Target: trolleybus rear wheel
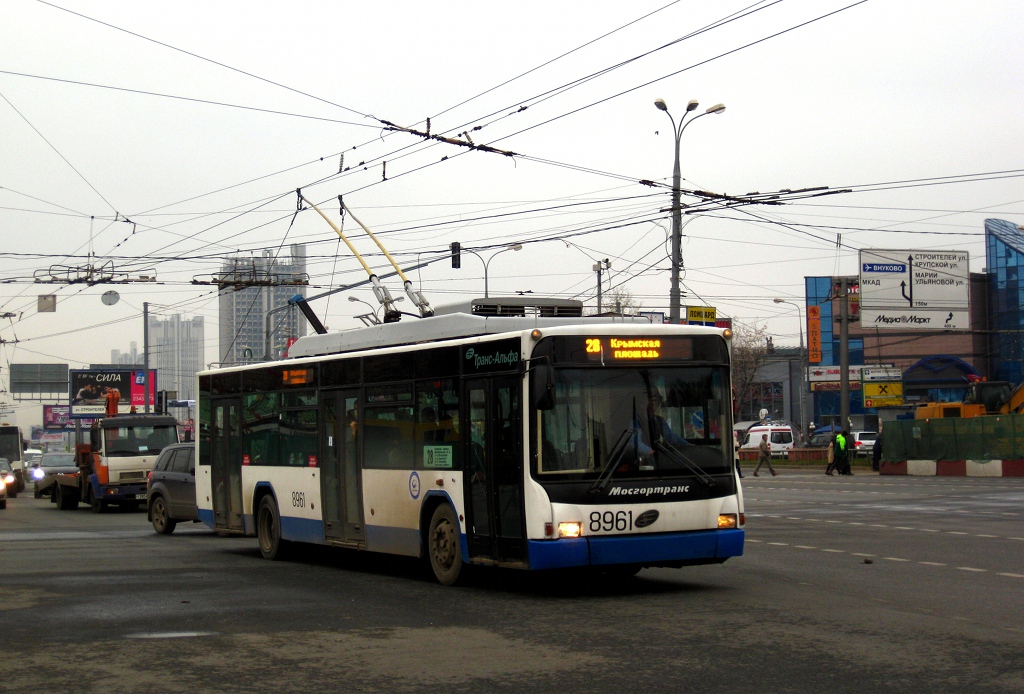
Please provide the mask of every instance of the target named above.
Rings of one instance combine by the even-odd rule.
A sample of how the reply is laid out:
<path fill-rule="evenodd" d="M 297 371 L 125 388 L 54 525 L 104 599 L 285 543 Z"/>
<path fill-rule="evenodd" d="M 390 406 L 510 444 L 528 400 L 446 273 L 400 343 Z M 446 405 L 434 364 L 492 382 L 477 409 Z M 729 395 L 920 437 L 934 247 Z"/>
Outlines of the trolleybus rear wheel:
<path fill-rule="evenodd" d="M 277 503 L 273 497 L 268 494 L 261 500 L 257 516 L 257 532 L 260 550 L 263 557 L 270 560 L 281 559 L 285 556 L 289 543 L 281 539 L 280 516 Z"/>
<path fill-rule="evenodd" d="M 427 540 L 427 549 L 432 569 L 437 580 L 443 585 L 453 585 L 458 581 L 463 568 L 458 521 L 452 508 L 446 504 L 442 504 L 435 509 L 431 519 Z"/>

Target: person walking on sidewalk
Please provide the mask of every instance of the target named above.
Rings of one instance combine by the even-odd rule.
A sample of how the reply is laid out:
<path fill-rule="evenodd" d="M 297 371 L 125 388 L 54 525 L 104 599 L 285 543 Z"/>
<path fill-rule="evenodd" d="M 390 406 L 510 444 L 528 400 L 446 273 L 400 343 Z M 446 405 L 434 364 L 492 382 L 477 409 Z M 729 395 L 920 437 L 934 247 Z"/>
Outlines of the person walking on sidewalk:
<path fill-rule="evenodd" d="M 829 443 L 827 451 L 827 462 L 828 462 L 825 473 L 827 475 L 832 476 L 836 461 L 835 454 L 836 438 L 834 435 Z"/>
<path fill-rule="evenodd" d="M 771 472 L 772 476 L 776 476 L 778 474 L 774 469 L 771 462 L 771 448 L 769 443 L 767 434 L 763 434 L 762 439 L 758 447 L 759 453 L 758 463 L 752 476 L 757 476 L 762 464 L 766 463 L 769 471 Z"/>
<path fill-rule="evenodd" d="M 849 476 L 853 474 L 850 468 L 850 435 L 848 431 L 844 430 L 836 436 L 835 461 L 835 467 L 840 475 Z"/>

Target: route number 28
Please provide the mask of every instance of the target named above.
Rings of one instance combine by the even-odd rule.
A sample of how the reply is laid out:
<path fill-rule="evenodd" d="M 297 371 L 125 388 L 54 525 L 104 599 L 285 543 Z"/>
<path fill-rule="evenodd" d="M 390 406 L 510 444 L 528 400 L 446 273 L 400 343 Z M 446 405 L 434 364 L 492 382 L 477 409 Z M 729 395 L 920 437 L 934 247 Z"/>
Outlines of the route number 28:
<path fill-rule="evenodd" d="M 602 351 L 601 345 L 601 341 L 598 339 L 589 338 L 591 339 L 586 339 L 586 353 L 591 354 L 596 354 Z"/>

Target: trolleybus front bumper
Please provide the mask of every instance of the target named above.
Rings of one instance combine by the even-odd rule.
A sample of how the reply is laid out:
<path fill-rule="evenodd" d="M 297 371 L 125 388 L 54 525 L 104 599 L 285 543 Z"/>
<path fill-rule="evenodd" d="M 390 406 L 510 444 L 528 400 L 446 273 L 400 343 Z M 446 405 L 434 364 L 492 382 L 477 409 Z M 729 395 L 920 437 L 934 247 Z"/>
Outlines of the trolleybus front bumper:
<path fill-rule="evenodd" d="M 742 556 L 745 530 L 741 529 L 730 529 L 650 534 L 595 536 L 567 539 L 528 541 L 529 564 L 531 569 L 549 569 L 591 566 L 606 566 L 622 564 L 637 564 L 647 566 L 679 566 L 699 564 L 720 563 L 731 557 Z"/>

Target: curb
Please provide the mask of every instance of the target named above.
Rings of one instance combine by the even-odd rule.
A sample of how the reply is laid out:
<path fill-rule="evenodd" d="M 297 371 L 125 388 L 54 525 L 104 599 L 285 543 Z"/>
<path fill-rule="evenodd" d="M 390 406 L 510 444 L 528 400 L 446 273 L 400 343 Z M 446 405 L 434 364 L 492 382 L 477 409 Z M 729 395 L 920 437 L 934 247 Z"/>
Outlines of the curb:
<path fill-rule="evenodd" d="M 1024 477 L 1024 459 L 1007 460 L 945 460 L 937 461 L 927 460 L 883 461 L 881 464 L 880 475 L 936 476 L 983 477 Z"/>

